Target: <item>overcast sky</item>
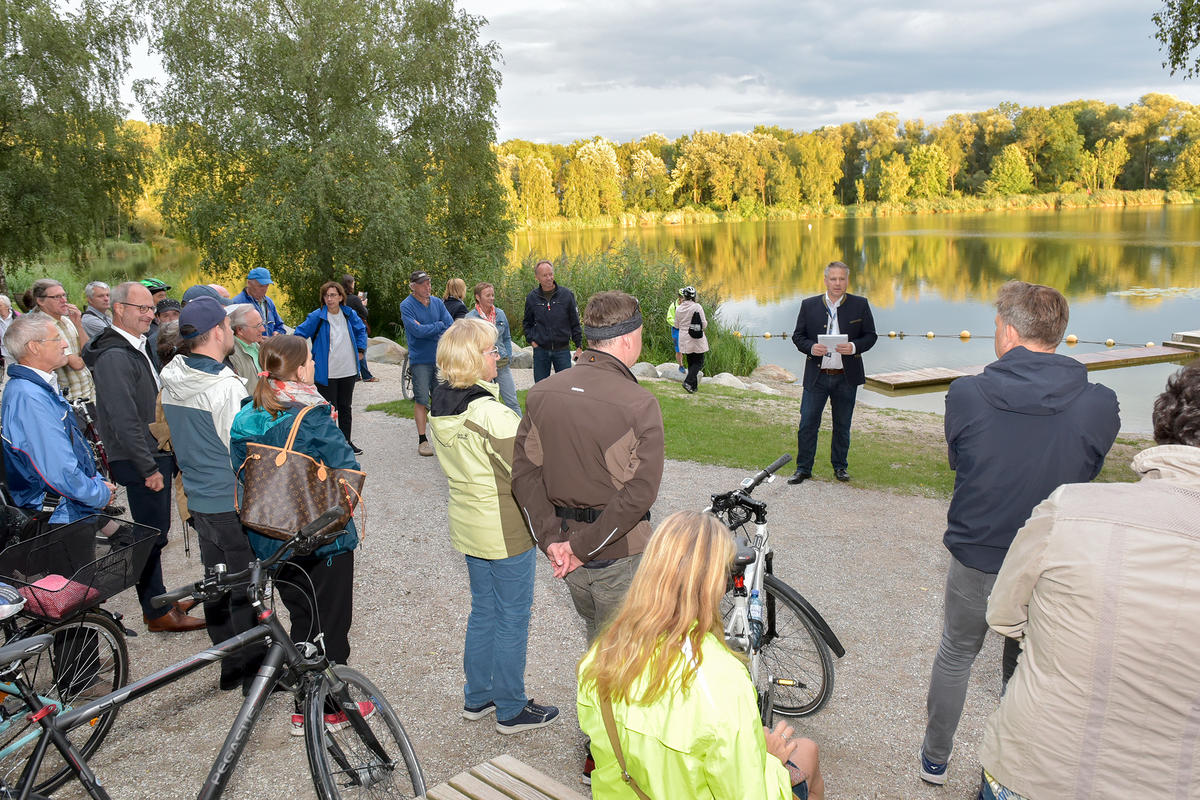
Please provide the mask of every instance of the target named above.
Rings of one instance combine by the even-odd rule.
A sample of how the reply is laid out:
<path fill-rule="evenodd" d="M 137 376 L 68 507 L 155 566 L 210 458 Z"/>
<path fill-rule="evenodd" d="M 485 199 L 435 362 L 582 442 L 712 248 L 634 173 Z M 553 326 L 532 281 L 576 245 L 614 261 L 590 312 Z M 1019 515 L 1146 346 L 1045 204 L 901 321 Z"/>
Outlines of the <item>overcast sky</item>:
<path fill-rule="evenodd" d="M 919 117 L 932 124 L 951 113 L 982 110 L 1007 99 L 1025 105 L 1049 105 L 1083 97 L 1126 105 L 1147 92 L 1166 92 L 1200 104 L 1200 83 L 1168 75 L 1149 18 L 1162 4 L 1143 0 L 991 0 L 859 0 L 852 2 L 813 0 L 459 0 L 459 7 L 489 19 L 483 35 L 500 43 L 503 56 L 497 139 L 521 138 L 564 143 L 598 134 L 620 142 L 655 131 L 671 137 L 698 129 L 736 131 L 767 123 L 803 130 L 895 111 L 904 119 Z M 152 59 L 138 58 L 135 78 L 153 74 Z"/>

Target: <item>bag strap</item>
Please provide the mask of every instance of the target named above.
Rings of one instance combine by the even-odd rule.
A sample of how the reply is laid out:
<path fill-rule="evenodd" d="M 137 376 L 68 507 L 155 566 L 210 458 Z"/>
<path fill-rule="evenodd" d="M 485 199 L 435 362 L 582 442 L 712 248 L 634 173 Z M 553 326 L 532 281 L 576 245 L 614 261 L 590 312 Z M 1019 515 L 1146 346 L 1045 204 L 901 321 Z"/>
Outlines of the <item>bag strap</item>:
<path fill-rule="evenodd" d="M 600 708 L 605 728 L 621 771 L 621 776 L 624 781 L 634 792 L 640 800 L 652 800 L 641 789 L 627 770 L 623 752 L 617 735 L 611 702 L 606 699 L 600 699 Z"/>
<path fill-rule="evenodd" d="M 291 451 L 298 433 L 300 424 L 303 417 L 311 410 L 317 406 L 306 405 L 296 416 L 289 433 L 289 435 L 284 446 L 284 450 Z"/>

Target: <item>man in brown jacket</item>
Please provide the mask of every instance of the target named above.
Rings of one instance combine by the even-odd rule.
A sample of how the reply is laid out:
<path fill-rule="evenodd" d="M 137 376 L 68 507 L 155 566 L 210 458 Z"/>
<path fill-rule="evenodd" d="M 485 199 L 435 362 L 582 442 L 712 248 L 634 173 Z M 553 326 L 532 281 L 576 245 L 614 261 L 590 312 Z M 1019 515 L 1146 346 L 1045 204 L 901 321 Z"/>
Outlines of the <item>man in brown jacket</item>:
<path fill-rule="evenodd" d="M 551 561 L 555 577 L 565 579 L 590 641 L 623 600 L 650 534 L 649 510 L 659 491 L 664 461 L 664 431 L 658 400 L 639 384 L 629 369 L 636 362 L 642 347 L 642 319 L 636 299 L 618 290 L 595 294 L 587 304 L 583 320 L 588 347 L 574 369 L 559 372 L 535 385 L 528 393 L 526 413 L 518 429 L 513 462 L 513 491 L 535 540 Z"/>

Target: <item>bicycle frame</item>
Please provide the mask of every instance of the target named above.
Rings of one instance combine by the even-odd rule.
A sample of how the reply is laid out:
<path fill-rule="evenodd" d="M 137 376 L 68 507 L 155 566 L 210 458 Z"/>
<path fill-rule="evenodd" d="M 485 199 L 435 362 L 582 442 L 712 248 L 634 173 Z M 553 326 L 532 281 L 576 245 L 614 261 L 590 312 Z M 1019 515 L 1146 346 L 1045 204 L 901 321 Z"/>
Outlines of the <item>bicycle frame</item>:
<path fill-rule="evenodd" d="M 0 762 L 42 735 L 41 729 L 31 729 L 29 732 L 0 749 Z M 0 694 L 15 696 L 20 696 L 20 691 L 16 684 L 8 682 L 0 682 Z M 0 739 L 12 725 L 16 715 L 11 715 L 0 722 Z M 39 700 L 44 706 L 56 702 L 51 698 L 39 695 Z"/>

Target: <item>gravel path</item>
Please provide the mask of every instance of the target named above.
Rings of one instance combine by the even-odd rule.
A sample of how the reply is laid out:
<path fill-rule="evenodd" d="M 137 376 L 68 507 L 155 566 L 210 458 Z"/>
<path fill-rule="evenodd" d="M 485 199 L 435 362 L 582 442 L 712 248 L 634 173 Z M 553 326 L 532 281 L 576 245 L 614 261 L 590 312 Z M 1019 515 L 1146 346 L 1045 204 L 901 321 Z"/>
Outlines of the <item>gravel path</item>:
<path fill-rule="evenodd" d="M 797 731 L 818 741 L 830 798 L 893 797 L 972 798 L 979 782 L 976 750 L 986 716 L 995 705 L 999 680 L 999 637 L 990 637 L 974 673 L 948 784 L 939 791 L 916 778 L 917 752 L 923 732 L 925 690 L 940 631 L 941 595 L 948 555 L 941 544 L 946 502 L 838 485 L 818 464 L 818 479 L 793 488 L 780 480 L 758 491 L 772 511 L 776 573 L 803 593 L 824 615 L 846 646 L 847 655 L 836 663 L 835 693 L 823 712 L 797 722 Z M 491 719 L 474 723 L 460 720 L 462 641 L 470 604 L 464 558 L 450 547 L 446 531 L 447 485 L 436 459 L 417 456 L 414 422 L 360 409 L 398 395 L 397 367 L 372 365 L 381 380 L 356 389 L 355 439 L 365 450 L 367 520 L 365 545 L 357 554 L 352 664 L 377 681 L 396 707 L 413 739 L 431 785 L 501 753 L 508 753 L 587 793 L 578 780 L 583 748 L 574 708 L 574 668 L 585 647 L 584 631 L 563 584 L 543 565 L 538 570 L 528 656 L 527 689 L 532 697 L 561 707 L 562 721 L 541 730 L 512 736 L 497 735 Z M 194 798 L 240 704 L 240 695 L 216 691 L 217 670 L 209 668 L 125 708 L 93 764 L 115 798 Z M 272 697 L 227 796 L 235 798 L 313 797 L 301 738 L 289 736 L 290 696 Z M 704 507 L 709 493 L 734 487 L 744 472 L 669 460 L 654 515 L 658 519 L 675 510 Z M 205 634 L 146 634 L 132 591 L 112 603 L 141 635 L 129 641 L 134 677 L 145 675 L 208 645 Z M 177 521 L 165 557 L 168 587 L 196 579 L 202 569 L 193 536 L 191 557 L 185 557 Z M 782 441 L 777 452 L 763 453 L 764 466 L 794 443 Z M 517 385 L 528 385 L 531 375 L 525 370 Z"/>

